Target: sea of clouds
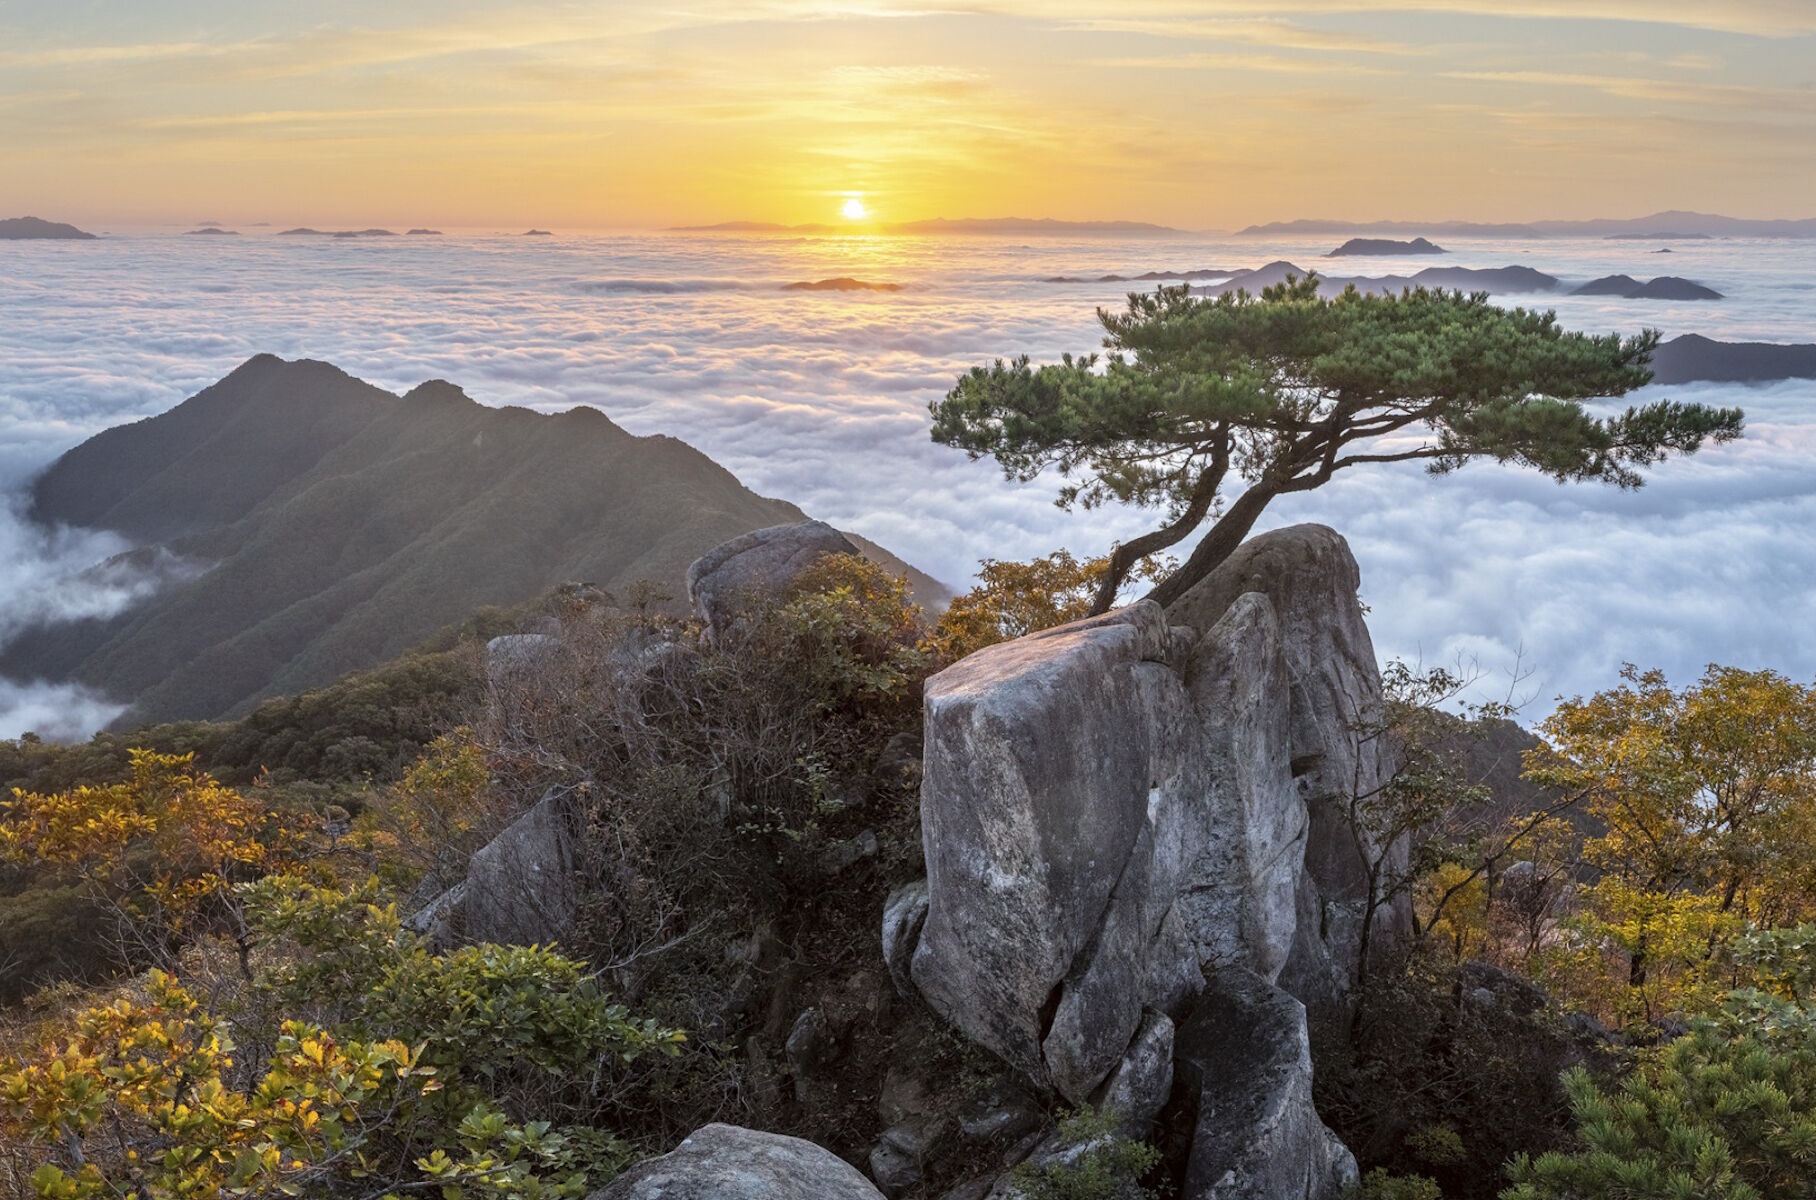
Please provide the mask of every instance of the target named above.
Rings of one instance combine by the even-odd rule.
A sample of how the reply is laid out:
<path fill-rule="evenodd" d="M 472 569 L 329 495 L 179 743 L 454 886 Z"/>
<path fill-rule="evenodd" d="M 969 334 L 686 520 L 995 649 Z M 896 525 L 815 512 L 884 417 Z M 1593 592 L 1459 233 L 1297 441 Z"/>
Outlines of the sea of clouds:
<path fill-rule="evenodd" d="M 1120 304 L 1125 284 L 1042 284 L 1044 277 L 1257 265 L 1281 257 L 1312 267 L 1328 243 L 1212 239 L 1112 240 L 866 239 L 657 235 L 537 238 L 470 235 L 349 241 L 131 231 L 91 243 L 0 242 L 0 486 L 16 490 L 59 452 L 104 427 L 162 412 L 258 352 L 324 359 L 393 391 L 445 377 L 482 402 L 549 410 L 592 404 L 635 433 L 667 433 L 690 441 L 756 489 L 879 542 L 952 584 L 964 585 L 981 557 L 1024 558 L 1064 546 L 1088 554 L 1148 528 L 1154 515 L 1117 509 L 1065 514 L 1053 506 L 1054 481 L 1022 485 L 927 439 L 928 407 L 971 364 L 1025 353 L 1041 359 L 1097 347 L 1096 306 Z M 1747 438 L 1661 469 L 1641 492 L 1559 484 L 1488 464 L 1437 479 L 1409 467 L 1356 472 L 1320 491 L 1275 502 L 1267 522 L 1327 521 L 1355 547 L 1380 654 L 1438 665 L 1472 658 L 1496 688 L 1523 662 L 1530 715 L 1543 715 L 1555 697 L 1608 687 L 1622 661 L 1660 666 L 1682 681 L 1713 660 L 1816 677 L 1816 643 L 1803 635 L 1816 597 L 1816 383 L 1747 388 L 1697 385 L 1670 394 L 1747 409 Z M 1520 243 L 1462 242 L 1446 260 L 1343 260 L 1342 274 L 1523 263 L 1576 282 L 1611 273 L 1689 275 L 1728 294 L 1721 303 L 1685 304 L 1565 297 L 1503 298 L 1554 305 L 1571 327 L 1782 341 L 1812 340 L 1816 246 L 1792 241 L 1677 242 L 1668 256 L 1649 243 L 1559 240 Z M 108 613 L 135 602 L 157 579 L 90 569 L 125 548 L 105 535 L 31 528 L 15 503 L 0 506 L 0 641 L 27 622 Z M 68 737 L 105 723 L 121 701 L 39 681 L 0 681 L 0 737 L 29 728 Z M 785 283 L 841 276 L 903 285 L 901 292 L 783 292 Z"/>

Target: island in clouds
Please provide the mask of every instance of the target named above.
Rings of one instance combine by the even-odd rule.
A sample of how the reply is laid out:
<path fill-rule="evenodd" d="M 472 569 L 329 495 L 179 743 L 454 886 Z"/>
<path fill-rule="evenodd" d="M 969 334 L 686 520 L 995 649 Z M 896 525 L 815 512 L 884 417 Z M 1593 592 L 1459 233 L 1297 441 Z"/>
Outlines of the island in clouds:
<path fill-rule="evenodd" d="M 1417 237 L 1410 241 L 1399 241 L 1387 239 L 1353 238 L 1328 253 L 1325 257 L 1364 256 L 1429 255 L 1448 254 L 1447 250 L 1423 237 Z"/>
<path fill-rule="evenodd" d="M 82 230 L 71 224 L 54 222 L 31 216 L 0 219 L 0 240 L 54 239 L 69 240 L 94 240 L 96 235 Z"/>
<path fill-rule="evenodd" d="M 1816 218 L 1789 220 L 1759 220 L 1683 211 L 1666 211 L 1635 219 L 1549 220 L 1526 223 L 1483 223 L 1460 221 L 1422 222 L 1393 220 L 1369 222 L 1310 219 L 1251 225 L 1237 232 L 1242 236 L 1286 237 L 1386 233 L 1494 237 L 1592 236 L 1625 240 L 1699 240 L 1712 237 L 1816 237 Z"/>

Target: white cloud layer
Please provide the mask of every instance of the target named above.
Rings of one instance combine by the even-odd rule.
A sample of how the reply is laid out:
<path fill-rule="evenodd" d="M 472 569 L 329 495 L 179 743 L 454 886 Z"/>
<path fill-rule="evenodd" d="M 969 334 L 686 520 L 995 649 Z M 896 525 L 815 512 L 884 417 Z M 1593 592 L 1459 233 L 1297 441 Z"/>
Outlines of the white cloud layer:
<path fill-rule="evenodd" d="M 1093 306 L 1120 303 L 1120 285 L 1042 285 L 1044 276 L 1253 265 L 1282 256 L 1310 265 L 1327 244 L 1240 241 L 1068 242 L 703 238 L 452 238 L 343 242 L 251 236 L 199 240 L 169 233 L 81 243 L 0 243 L 0 472 L 16 479 L 99 428 L 163 411 L 257 352 L 324 359 L 394 391 L 441 376 L 484 402 L 550 410 L 591 403 L 635 433 L 668 433 L 693 443 L 756 489 L 872 538 L 952 583 L 963 583 L 980 557 L 1023 558 L 1064 546 L 1089 554 L 1146 528 L 1152 513 L 1057 511 L 1050 482 L 1021 487 L 927 439 L 927 406 L 970 364 L 1026 352 L 1039 360 L 1097 345 Z M 1571 486 L 1486 465 L 1434 480 L 1413 469 L 1381 469 L 1275 505 L 1270 521 L 1324 520 L 1348 534 L 1358 554 L 1380 652 L 1438 663 L 1466 653 L 1499 670 L 1523 653 L 1540 712 L 1554 696 L 1605 687 L 1623 659 L 1663 667 L 1681 679 L 1713 660 L 1816 676 L 1816 646 L 1804 633 L 1816 592 L 1815 383 L 1757 388 L 1697 387 L 1675 394 L 1748 409 L 1747 439 L 1667 467 L 1640 493 Z M 1526 263 L 1576 281 L 1610 273 L 1692 275 L 1728 294 L 1722 303 L 1677 305 L 1563 297 L 1555 302 L 1573 327 L 1809 341 L 1816 247 L 1805 243 L 1679 242 L 1670 256 L 1643 242 L 1462 242 L 1447 262 L 1471 267 Z M 122 602 L 143 582 L 78 574 L 119 547 L 76 535 L 30 538 L 0 517 L 0 624 Z M 0 702 L 41 721 L 63 704 L 74 726 L 95 719 L 85 700 L 41 689 Z M 783 293 L 784 283 L 843 275 L 904 285 L 898 293 Z M 0 733 L 24 727 L 1 714 Z"/>
<path fill-rule="evenodd" d="M 0 494 L 0 647 L 26 628 L 47 623 L 113 616 L 152 593 L 165 573 L 159 565 L 170 566 L 168 555 L 145 565 L 117 557 L 129 548 L 122 539 L 104 532 L 41 528 L 24 519 L 22 497 L 16 493 Z M 82 737 L 112 720 L 125 707 L 82 687 L 38 681 L 19 682 L 0 679 L 0 738 L 33 730 L 48 738 Z"/>

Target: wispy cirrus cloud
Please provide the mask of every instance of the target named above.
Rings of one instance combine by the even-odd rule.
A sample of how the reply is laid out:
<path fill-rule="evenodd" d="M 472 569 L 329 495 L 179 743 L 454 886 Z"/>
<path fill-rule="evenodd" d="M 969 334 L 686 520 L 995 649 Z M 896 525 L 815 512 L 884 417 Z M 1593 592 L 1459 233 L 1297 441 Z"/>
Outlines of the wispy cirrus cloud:
<path fill-rule="evenodd" d="M 738 217 L 796 222 L 831 218 L 825 197 L 861 190 L 893 219 L 1015 211 L 1231 227 L 1276 217 L 1338 172 L 1359 212 L 1445 203 L 1443 215 L 1495 220 L 1646 206 L 1794 210 L 1809 196 L 1804 65 L 1816 43 L 1816 8 L 1768 0 L 1706 5 L 1667 0 L 1141 0 L 1110 8 L 1083 0 L 872 0 L 628 5 L 603 1 L 500 6 L 467 0 L 375 6 L 324 0 L 304 13 L 264 0 L 172 0 L 151 17 L 126 6 L 73 22 L 0 13 L 1 206 L 97 220 L 180 216 L 238 201 L 226 218 L 377 223 L 408 209 L 429 221 L 656 226 Z M 1603 179 L 1595 151 L 1537 139 L 1510 113 L 1524 107 L 1603 113 L 1610 124 L 1646 121 L 1645 142 L 1675 141 L 1673 162 L 1633 162 L 1625 187 Z M 1698 133 L 1717 109 L 1753 131 L 1736 143 Z"/>

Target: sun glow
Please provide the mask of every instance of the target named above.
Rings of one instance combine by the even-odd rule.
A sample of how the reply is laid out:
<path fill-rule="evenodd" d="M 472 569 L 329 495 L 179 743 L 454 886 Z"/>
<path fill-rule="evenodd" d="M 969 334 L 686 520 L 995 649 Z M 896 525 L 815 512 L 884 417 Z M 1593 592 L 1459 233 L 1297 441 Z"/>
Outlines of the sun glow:
<path fill-rule="evenodd" d="M 869 211 L 860 196 L 855 194 L 848 197 L 840 210 L 843 217 L 853 221 L 862 221 L 869 217 Z"/>

